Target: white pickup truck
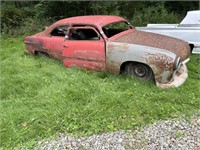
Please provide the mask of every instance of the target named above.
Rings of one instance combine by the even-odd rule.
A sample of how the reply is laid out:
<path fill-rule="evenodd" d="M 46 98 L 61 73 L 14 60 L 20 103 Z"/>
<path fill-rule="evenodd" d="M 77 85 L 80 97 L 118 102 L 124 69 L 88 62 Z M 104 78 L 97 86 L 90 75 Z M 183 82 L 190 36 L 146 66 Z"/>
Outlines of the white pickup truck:
<path fill-rule="evenodd" d="M 188 11 L 186 16 L 182 21 L 180 24 L 149 24 L 145 27 L 136 27 L 137 30 L 141 30 L 143 31 L 156 33 L 165 35 L 181 39 L 187 41 L 190 45 L 193 50 L 192 49 L 192 53 L 199 54 L 200 54 L 200 10 L 195 10 L 197 11 Z"/>

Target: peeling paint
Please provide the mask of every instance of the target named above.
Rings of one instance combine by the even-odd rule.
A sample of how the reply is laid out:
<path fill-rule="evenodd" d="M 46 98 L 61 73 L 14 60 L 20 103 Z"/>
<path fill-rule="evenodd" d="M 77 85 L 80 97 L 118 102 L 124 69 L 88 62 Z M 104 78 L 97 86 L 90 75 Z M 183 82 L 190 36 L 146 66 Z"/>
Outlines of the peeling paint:
<path fill-rule="evenodd" d="M 111 44 L 108 44 L 107 48 L 111 51 L 109 52 L 113 52 L 114 54 L 115 51 L 126 52 L 129 48 L 129 44 L 125 43 L 121 43 L 117 45 L 115 44 L 109 43 Z"/>
<path fill-rule="evenodd" d="M 158 82 L 164 83 L 168 82 L 173 72 L 174 68 L 173 65 L 174 67 L 174 59 L 173 59 L 170 57 L 164 54 L 156 53 L 158 54 L 148 54 L 150 53 L 146 54 L 146 61 L 148 65 L 149 63 L 149 66 L 154 66 L 154 70 L 155 78 Z"/>
<path fill-rule="evenodd" d="M 75 58 L 64 58 L 63 60 L 64 66 L 69 67 L 78 67 L 83 68 L 89 70 L 102 71 L 102 68 L 104 68 L 104 64 L 102 63 L 95 62 L 91 62 Z"/>
<path fill-rule="evenodd" d="M 77 50 L 75 51 L 74 52 L 74 56 L 75 58 L 87 60 L 91 61 L 95 61 L 99 62 L 97 61 L 104 62 L 103 58 L 99 57 L 101 55 L 100 52 L 98 52 L 94 50 L 95 51 L 87 50 Z"/>
<path fill-rule="evenodd" d="M 165 84 L 159 83 L 161 82 L 156 82 L 156 85 L 161 88 L 168 88 L 177 87 L 181 85 L 185 82 L 188 77 L 188 72 L 187 68 L 185 64 L 181 64 L 180 68 L 175 72 L 174 73 L 172 78 Z"/>

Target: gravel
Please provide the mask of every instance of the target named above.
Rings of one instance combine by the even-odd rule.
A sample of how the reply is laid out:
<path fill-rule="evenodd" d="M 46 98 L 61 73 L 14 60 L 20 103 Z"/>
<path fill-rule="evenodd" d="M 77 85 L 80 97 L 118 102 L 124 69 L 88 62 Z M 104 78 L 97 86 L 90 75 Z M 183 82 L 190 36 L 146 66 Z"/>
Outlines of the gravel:
<path fill-rule="evenodd" d="M 184 119 L 175 120 L 175 119 L 170 120 L 160 121 L 143 128 L 140 130 L 129 130 L 127 131 L 123 130 L 111 133 L 107 133 L 99 135 L 95 135 L 87 137 L 78 138 L 78 139 L 71 136 L 62 134 L 57 138 L 53 140 L 49 141 L 42 141 L 38 142 L 37 150 L 96 150 L 153 150 L 200 150 L 200 117 L 192 116 L 192 118 L 189 122 Z"/>

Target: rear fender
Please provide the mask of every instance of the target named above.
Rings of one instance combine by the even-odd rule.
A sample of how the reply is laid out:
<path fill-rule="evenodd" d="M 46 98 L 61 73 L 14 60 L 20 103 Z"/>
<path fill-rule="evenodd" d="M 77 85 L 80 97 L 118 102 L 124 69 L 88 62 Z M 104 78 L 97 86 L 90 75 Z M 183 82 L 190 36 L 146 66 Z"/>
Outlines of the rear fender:
<path fill-rule="evenodd" d="M 40 39 L 39 39 L 35 37 L 29 36 L 25 38 L 24 42 L 26 46 L 27 51 L 30 53 L 35 54 L 35 51 L 43 51 L 44 47 L 44 42 Z"/>

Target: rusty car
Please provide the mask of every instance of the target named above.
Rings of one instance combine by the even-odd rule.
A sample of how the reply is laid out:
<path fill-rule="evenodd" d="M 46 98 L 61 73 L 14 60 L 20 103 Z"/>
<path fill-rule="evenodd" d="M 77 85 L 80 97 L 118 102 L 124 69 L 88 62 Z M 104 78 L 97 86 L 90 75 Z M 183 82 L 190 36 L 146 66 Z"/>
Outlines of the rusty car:
<path fill-rule="evenodd" d="M 43 53 L 48 55 L 63 62 L 64 66 L 69 67 L 80 67 L 88 70 L 103 71 L 107 71 L 114 74 L 126 73 L 143 80 L 147 81 L 154 80 L 157 86 L 162 88 L 177 87 L 183 84 L 186 80 L 188 76 L 188 72 L 186 64 L 189 60 L 191 50 L 188 43 L 179 39 L 173 38 L 167 36 L 136 30 L 128 21 L 123 18 L 118 16 L 100 15 L 93 15 L 89 16 L 78 16 L 60 20 L 54 23 L 41 32 L 31 36 L 27 36 L 24 41 L 26 46 L 27 52 L 33 54 Z"/>

